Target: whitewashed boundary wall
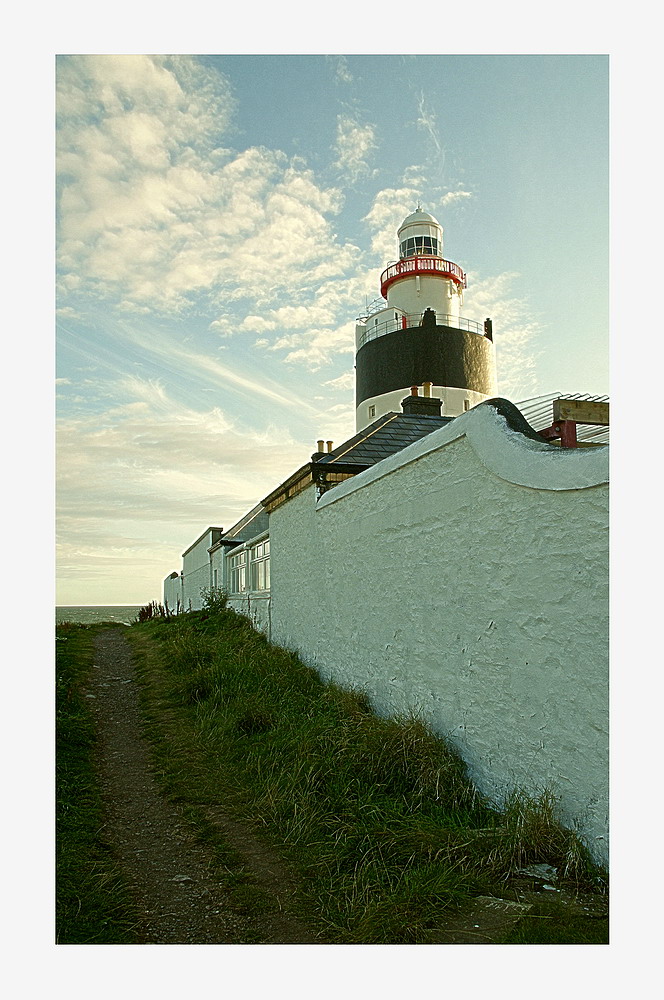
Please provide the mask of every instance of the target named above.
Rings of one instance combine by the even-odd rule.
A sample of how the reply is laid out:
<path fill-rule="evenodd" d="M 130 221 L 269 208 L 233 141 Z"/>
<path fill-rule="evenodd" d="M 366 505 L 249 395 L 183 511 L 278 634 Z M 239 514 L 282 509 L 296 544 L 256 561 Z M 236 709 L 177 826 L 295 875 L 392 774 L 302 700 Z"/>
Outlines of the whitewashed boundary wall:
<path fill-rule="evenodd" d="M 202 591 L 212 588 L 212 575 L 210 554 L 208 550 L 223 535 L 223 528 L 209 527 L 183 554 L 183 610 L 200 610 L 203 606 Z"/>
<path fill-rule="evenodd" d="M 183 609 L 183 599 L 182 576 L 178 572 L 173 572 L 164 580 L 163 587 L 163 601 L 165 606 L 172 612 L 177 613 Z"/>
<path fill-rule="evenodd" d="M 417 711 L 458 748 L 479 788 L 497 803 L 514 787 L 535 793 L 548 786 L 558 795 L 563 822 L 578 829 L 597 861 L 608 861 L 608 448 L 561 450 L 521 435 L 489 404 L 482 404 L 409 447 L 329 491 L 317 503 L 312 486 L 271 513 L 272 597 L 272 640 L 298 652 L 306 662 L 343 685 L 363 688 L 381 714 Z"/>
<path fill-rule="evenodd" d="M 271 636 L 271 600 L 269 593 L 251 594 L 230 597 L 227 606 L 248 617 L 256 629 L 262 632 L 269 640 Z"/>

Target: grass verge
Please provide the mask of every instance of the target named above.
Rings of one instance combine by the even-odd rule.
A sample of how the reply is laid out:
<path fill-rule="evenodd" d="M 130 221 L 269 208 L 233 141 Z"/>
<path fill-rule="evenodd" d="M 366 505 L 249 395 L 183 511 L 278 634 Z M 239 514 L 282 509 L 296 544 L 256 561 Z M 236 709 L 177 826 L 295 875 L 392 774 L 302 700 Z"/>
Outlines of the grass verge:
<path fill-rule="evenodd" d="M 103 823 L 101 798 L 94 766 L 95 731 L 93 717 L 85 698 L 85 688 L 93 663 L 93 627 L 64 622 L 56 628 L 56 944 L 75 944 L 134 943 L 132 928 L 135 918 L 122 878 L 99 831 Z"/>
<path fill-rule="evenodd" d="M 552 864 L 570 884 L 596 887 L 598 875 L 576 837 L 556 822 L 554 797 L 545 793 L 537 800 L 515 795 L 501 814 L 490 808 L 468 780 L 462 760 L 418 718 L 382 719 L 373 714 L 363 694 L 325 683 L 293 654 L 272 645 L 241 616 L 218 606 L 167 620 L 157 618 L 127 630 L 141 656 L 139 669 L 159 767 L 167 794 L 191 808 L 230 804 L 287 857 L 300 876 L 299 913 L 323 943 L 428 943 L 448 916 L 472 896 L 495 893 L 508 898 L 510 881 L 518 868 L 530 863 Z M 606 924 L 579 932 L 564 915 L 547 910 L 518 925 L 525 943 L 541 943 L 543 934 L 558 943 L 589 943 L 583 935 L 595 934 L 594 944 L 606 939 Z"/>

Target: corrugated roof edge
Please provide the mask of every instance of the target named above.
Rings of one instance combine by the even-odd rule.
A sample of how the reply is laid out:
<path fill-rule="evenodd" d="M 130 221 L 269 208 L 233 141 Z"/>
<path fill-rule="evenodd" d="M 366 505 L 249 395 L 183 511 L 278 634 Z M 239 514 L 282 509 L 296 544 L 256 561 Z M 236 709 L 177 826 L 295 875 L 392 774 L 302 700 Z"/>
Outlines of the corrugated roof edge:
<path fill-rule="evenodd" d="M 559 491 L 584 489 L 609 483 L 608 446 L 585 449 L 563 449 L 550 444 L 531 427 L 517 408 L 508 400 L 498 397 L 481 403 L 455 418 L 448 426 L 441 427 L 330 490 L 319 499 L 316 507 L 322 509 L 349 494 L 465 436 L 479 459 L 493 474 L 512 483 L 533 488 Z"/>

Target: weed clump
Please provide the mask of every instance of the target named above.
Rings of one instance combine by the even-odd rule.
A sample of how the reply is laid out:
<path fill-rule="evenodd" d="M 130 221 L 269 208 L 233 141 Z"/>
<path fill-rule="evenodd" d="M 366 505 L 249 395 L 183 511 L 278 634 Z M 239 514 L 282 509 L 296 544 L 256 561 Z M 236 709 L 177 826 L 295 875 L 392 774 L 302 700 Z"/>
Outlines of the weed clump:
<path fill-rule="evenodd" d="M 137 617 L 137 622 L 142 623 L 159 618 L 167 619 L 171 616 L 169 611 L 166 606 L 153 601 L 139 609 Z"/>
<path fill-rule="evenodd" d="M 502 806 L 499 833 L 489 857 L 490 861 L 501 869 L 513 872 L 532 863 L 546 863 L 556 868 L 565 877 L 580 881 L 592 866 L 587 852 L 574 832 L 563 827 L 558 820 L 556 797 L 550 789 L 544 789 L 537 797 L 518 790 L 509 793 Z"/>

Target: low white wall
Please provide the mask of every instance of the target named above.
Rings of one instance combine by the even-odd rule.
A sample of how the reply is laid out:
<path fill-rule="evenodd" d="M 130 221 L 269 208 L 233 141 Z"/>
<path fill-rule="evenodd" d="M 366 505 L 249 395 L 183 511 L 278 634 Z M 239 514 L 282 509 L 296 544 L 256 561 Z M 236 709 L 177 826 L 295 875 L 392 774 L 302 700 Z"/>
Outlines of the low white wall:
<path fill-rule="evenodd" d="M 209 565 L 202 567 L 198 567 L 185 574 L 184 579 L 184 610 L 200 610 L 203 606 L 203 601 L 201 593 L 204 589 L 209 589 L 211 585 L 210 578 L 210 570 Z"/>
<path fill-rule="evenodd" d="M 182 582 L 181 577 L 178 573 L 176 576 L 171 575 L 164 580 L 163 589 L 163 602 L 171 612 L 177 612 L 182 610 Z"/>
<path fill-rule="evenodd" d="M 184 610 L 200 610 L 203 606 L 202 591 L 210 589 L 212 585 L 211 561 L 208 550 L 213 544 L 213 533 L 222 530 L 209 528 L 183 555 L 183 596 Z"/>
<path fill-rule="evenodd" d="M 313 486 L 275 510 L 270 517 L 272 572 L 272 640 L 295 650 L 326 677 L 366 690 L 378 711 L 387 714 L 415 709 L 458 747 L 478 787 L 497 802 L 513 786 L 535 792 L 548 785 L 559 795 L 562 821 L 576 826 L 598 861 L 608 860 L 608 495 L 608 448 L 562 451 L 515 433 L 492 407 L 480 406 L 387 460 L 329 491 L 316 506 Z"/>

